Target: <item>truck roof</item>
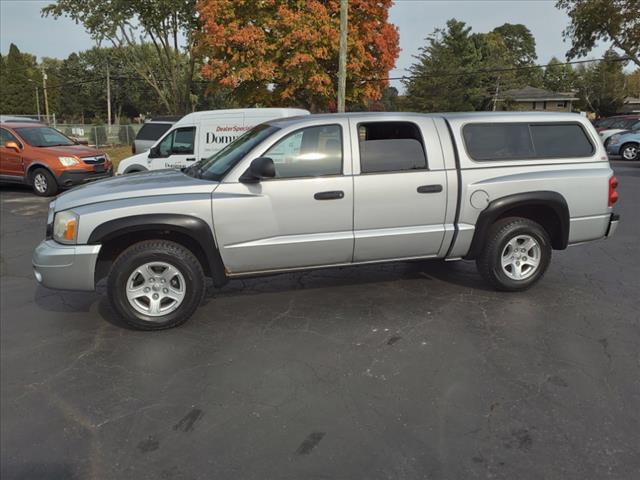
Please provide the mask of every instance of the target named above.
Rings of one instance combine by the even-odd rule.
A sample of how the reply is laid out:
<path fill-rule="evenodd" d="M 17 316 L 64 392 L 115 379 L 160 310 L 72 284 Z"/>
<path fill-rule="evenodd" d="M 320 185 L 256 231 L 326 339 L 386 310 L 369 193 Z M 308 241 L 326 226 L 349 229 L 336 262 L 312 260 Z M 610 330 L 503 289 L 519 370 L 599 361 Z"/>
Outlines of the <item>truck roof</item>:
<path fill-rule="evenodd" d="M 334 120 L 350 118 L 364 118 L 371 117 L 377 119 L 382 119 L 386 118 L 396 121 L 398 117 L 407 118 L 443 118 L 449 120 L 454 120 L 463 121 L 467 120 L 482 121 L 490 121 L 497 118 L 501 121 L 551 121 L 555 122 L 568 121 L 573 121 L 586 118 L 578 114 L 559 112 L 503 112 L 481 111 L 479 112 L 438 112 L 430 113 L 408 112 L 355 112 L 320 114 L 316 114 L 301 116 L 277 118 L 266 123 L 283 127 L 292 124 L 297 123 L 302 120 L 308 120 L 319 119 Z"/>

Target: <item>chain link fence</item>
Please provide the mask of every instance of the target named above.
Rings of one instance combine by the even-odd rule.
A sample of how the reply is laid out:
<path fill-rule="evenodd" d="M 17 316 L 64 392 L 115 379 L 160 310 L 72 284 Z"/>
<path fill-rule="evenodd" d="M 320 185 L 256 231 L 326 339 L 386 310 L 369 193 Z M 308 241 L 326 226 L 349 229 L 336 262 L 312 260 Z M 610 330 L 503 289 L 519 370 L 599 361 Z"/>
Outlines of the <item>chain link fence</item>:
<path fill-rule="evenodd" d="M 132 144 L 138 132 L 144 126 L 141 124 L 84 124 L 62 123 L 56 122 L 56 115 L 15 115 L 0 115 L 0 121 L 38 121 L 49 125 L 57 129 L 66 135 L 74 138 L 83 143 L 87 143 L 92 146 L 105 147 L 123 146 Z"/>
<path fill-rule="evenodd" d="M 109 146 L 132 145 L 136 135 L 142 126 L 141 124 L 113 125 L 102 124 L 98 125 L 76 124 L 62 124 L 58 123 L 55 127 L 66 135 L 87 143 L 92 146 L 102 147 Z"/>

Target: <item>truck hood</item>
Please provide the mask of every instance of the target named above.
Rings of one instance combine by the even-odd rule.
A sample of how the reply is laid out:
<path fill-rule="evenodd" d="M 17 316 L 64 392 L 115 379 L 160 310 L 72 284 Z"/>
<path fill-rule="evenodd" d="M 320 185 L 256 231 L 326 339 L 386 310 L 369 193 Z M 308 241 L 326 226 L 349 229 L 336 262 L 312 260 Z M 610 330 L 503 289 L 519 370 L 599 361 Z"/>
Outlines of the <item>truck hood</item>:
<path fill-rule="evenodd" d="M 169 169 L 149 172 L 131 174 L 98 181 L 77 187 L 58 196 L 55 201 L 55 211 L 61 211 L 80 206 L 116 200 L 165 195 L 196 193 L 211 193 L 219 183 L 194 178 L 176 170 Z"/>

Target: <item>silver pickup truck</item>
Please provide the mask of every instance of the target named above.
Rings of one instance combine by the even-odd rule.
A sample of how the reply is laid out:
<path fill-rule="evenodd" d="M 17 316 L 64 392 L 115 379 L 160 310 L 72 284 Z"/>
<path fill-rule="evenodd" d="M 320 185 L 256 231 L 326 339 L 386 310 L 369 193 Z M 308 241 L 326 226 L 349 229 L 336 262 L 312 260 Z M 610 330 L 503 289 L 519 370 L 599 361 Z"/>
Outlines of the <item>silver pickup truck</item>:
<path fill-rule="evenodd" d="M 315 115 L 274 120 L 259 125 L 216 154 L 183 171 L 165 170 L 119 177 L 84 186 L 60 195 L 50 206 L 46 239 L 36 248 L 33 259 L 35 278 L 47 288 L 93 290 L 97 281 L 107 276 L 108 295 L 114 308 L 132 328 L 151 330 L 173 327 L 189 319 L 204 297 L 206 276 L 218 287 L 233 278 L 296 270 L 418 259 L 475 260 L 480 274 L 497 290 L 522 291 L 540 280 L 549 264 L 552 250 L 612 235 L 619 221 L 613 210 L 617 183 L 597 133 L 587 120 L 575 114 L 487 113 L 442 114 L 370 113 Z"/>

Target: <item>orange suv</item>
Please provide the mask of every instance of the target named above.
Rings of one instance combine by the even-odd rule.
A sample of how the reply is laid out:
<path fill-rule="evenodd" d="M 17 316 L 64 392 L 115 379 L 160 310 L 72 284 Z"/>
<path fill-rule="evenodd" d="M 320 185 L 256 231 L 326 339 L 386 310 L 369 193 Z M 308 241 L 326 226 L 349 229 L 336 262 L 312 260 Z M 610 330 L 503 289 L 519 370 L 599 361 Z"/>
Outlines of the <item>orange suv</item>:
<path fill-rule="evenodd" d="M 24 183 L 32 186 L 35 193 L 41 196 L 54 196 L 59 189 L 111 176 L 113 172 L 111 161 L 104 152 L 78 143 L 53 128 L 37 123 L 8 122 L 0 124 L 0 180 Z"/>

